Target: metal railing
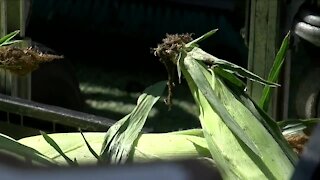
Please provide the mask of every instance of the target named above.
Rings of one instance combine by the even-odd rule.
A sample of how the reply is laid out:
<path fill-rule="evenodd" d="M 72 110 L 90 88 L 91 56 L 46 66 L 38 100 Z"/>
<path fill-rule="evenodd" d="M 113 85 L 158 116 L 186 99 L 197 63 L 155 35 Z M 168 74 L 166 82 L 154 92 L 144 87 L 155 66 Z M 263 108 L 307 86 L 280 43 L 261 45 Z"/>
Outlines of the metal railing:
<path fill-rule="evenodd" d="M 16 114 L 23 117 L 27 117 L 34 118 L 45 121 L 50 122 L 55 124 L 55 123 L 67 126 L 72 127 L 80 128 L 84 130 L 101 131 L 105 131 L 112 125 L 117 121 L 114 120 L 97 116 L 60 107 L 33 102 L 28 100 L 16 97 L 0 94 L 0 110 L 3 111 Z M 54 125 L 51 131 L 55 131 Z M 22 121 L 22 126 L 24 125 Z"/>

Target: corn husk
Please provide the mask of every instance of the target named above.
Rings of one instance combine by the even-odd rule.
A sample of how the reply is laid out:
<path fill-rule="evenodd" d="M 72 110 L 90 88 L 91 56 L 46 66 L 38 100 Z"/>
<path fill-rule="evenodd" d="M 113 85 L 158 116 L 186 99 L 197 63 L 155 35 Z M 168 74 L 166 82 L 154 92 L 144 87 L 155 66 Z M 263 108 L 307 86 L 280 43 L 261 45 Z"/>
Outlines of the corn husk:
<path fill-rule="evenodd" d="M 204 138 L 194 135 L 190 135 L 187 131 L 185 135 L 183 131 L 181 132 L 151 134 L 153 133 L 143 134 L 135 142 L 129 158 L 133 162 L 144 162 L 160 160 L 169 160 L 193 158 L 204 157 L 211 157 L 211 156 Z M 89 164 L 96 164 L 98 161 L 89 150 L 84 141 L 80 133 L 56 133 L 54 134 L 48 134 L 59 146 L 62 151 L 71 159 L 75 159 L 80 165 Z M 60 165 L 68 165 L 68 163 L 62 155 L 58 152 L 49 144 L 45 140 L 41 135 L 37 136 L 34 136 L 21 139 L 18 142 L 22 144 L 33 148 L 56 162 Z M 86 139 L 90 144 L 90 145 L 95 152 L 99 152 L 102 146 L 106 133 L 94 132 L 83 133 Z"/>
<path fill-rule="evenodd" d="M 224 179 L 289 179 L 293 170 L 293 165 L 273 137 L 254 115 L 241 103 L 214 73 L 209 71 L 200 63 L 188 55 L 181 63 L 180 67 L 184 76 L 187 80 L 188 84 L 196 102 L 200 109 L 200 113 L 199 117 L 207 143 L 213 158 L 216 162 Z M 215 97 L 216 104 L 221 104 L 222 108 L 241 128 L 246 135 L 256 148 L 253 150 L 238 137 L 226 124 L 222 118 L 226 118 L 223 114 L 219 113 L 211 101 L 210 97 Z"/>

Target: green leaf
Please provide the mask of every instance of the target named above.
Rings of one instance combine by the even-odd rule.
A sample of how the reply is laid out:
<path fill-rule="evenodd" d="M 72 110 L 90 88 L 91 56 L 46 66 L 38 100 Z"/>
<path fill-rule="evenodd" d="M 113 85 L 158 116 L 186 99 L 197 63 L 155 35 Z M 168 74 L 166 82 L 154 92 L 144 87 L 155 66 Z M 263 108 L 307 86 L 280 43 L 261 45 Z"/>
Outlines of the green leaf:
<path fill-rule="evenodd" d="M 264 79 L 242 67 L 230 62 L 218 58 L 208 53 L 197 47 L 194 47 L 189 53 L 188 51 L 188 55 L 197 60 L 213 65 L 214 67 L 217 66 L 230 73 L 233 73 L 241 77 L 243 77 L 255 82 L 257 82 L 261 84 L 271 86 L 269 87 L 274 87 L 279 86 L 278 84 L 264 80 Z"/>
<path fill-rule="evenodd" d="M 214 67 L 213 69 L 216 74 L 224 80 L 226 81 L 224 82 L 229 82 L 230 84 L 231 85 L 236 87 L 240 89 L 241 90 L 245 90 L 246 86 L 246 84 L 238 78 L 231 73 L 217 66 L 218 67 Z"/>
<path fill-rule="evenodd" d="M 193 47 L 197 47 L 196 45 L 200 42 L 208 38 L 214 34 L 219 30 L 217 29 L 213 29 L 215 30 L 212 30 L 203 35 L 192 41 L 185 45 L 187 46 L 184 47 L 188 48 Z"/>
<path fill-rule="evenodd" d="M 62 157 L 66 160 L 69 165 L 78 166 L 78 164 L 70 159 L 61 149 L 53 139 L 48 136 L 45 132 L 41 131 L 40 132 L 41 134 L 48 144 L 50 144 Z"/>
<path fill-rule="evenodd" d="M 19 35 L 20 30 L 16 30 L 16 31 L 10 33 L 6 35 L 0 39 L 0 46 L 2 46 L 10 44 L 15 43 L 13 42 L 10 43 L 10 40 L 16 36 L 18 33 Z"/>
<path fill-rule="evenodd" d="M 238 124 L 231 116 L 218 97 L 217 97 L 209 83 L 206 79 L 205 75 L 202 72 L 200 66 L 201 66 L 193 57 L 189 56 L 187 56 L 184 60 L 184 64 L 187 70 L 194 81 L 194 82 L 206 98 L 212 107 L 222 119 L 228 128 L 246 145 L 258 156 L 260 156 L 260 154 L 256 146 L 252 141 L 250 137 L 249 138 L 247 134 L 245 134 L 243 130 Z"/>
<path fill-rule="evenodd" d="M 299 131 L 312 130 L 312 128 L 316 125 L 320 123 L 320 118 L 312 118 L 310 119 L 291 119 L 277 122 L 281 129 L 283 134 L 289 134 L 299 132 Z"/>
<path fill-rule="evenodd" d="M 180 135 L 178 134 L 185 135 L 189 135 L 201 137 L 204 137 L 203 132 L 203 130 L 201 129 L 189 129 L 187 130 L 175 131 L 167 133 L 167 134 L 171 134 Z"/>
<path fill-rule="evenodd" d="M 86 139 L 81 129 L 78 130 L 80 131 L 82 138 L 83 136 L 84 142 L 85 140 L 86 145 L 88 148 L 88 149 L 91 153 L 98 161 L 99 164 L 100 162 L 101 164 L 102 160 L 100 157 L 94 150 Z"/>
<path fill-rule="evenodd" d="M 123 163 L 127 161 L 131 152 L 133 144 L 139 136 L 147 118 L 149 113 L 153 106 L 158 100 L 163 92 L 166 86 L 166 81 L 161 81 L 147 88 L 144 92 L 139 98 L 136 106 L 131 113 L 126 116 L 119 121 L 111 127 L 109 129 L 107 133 L 101 150 L 100 157 L 110 163 Z"/>
<path fill-rule="evenodd" d="M 193 70 L 200 72 L 207 82 L 219 101 L 218 103 L 224 107 L 234 121 L 245 136 L 239 137 L 240 135 L 235 133 L 227 124 L 224 116 L 218 113 L 218 108 L 213 107 L 210 101 L 207 97 L 210 92 L 201 90 L 195 79 L 191 74 L 194 73 L 188 69 L 197 69 L 193 66 L 187 66 L 185 61 L 185 68 L 181 62 L 181 67 L 183 74 L 186 79 L 200 111 L 199 119 L 200 119 L 204 135 L 208 145 L 211 154 L 224 178 L 229 179 L 286 179 L 292 174 L 293 166 L 289 159 L 268 131 L 246 107 L 234 96 L 232 92 L 214 72 L 211 75 L 203 62 L 190 59 L 195 63 L 198 64 L 199 70 Z M 246 138 L 257 149 L 258 153 L 253 150 L 241 139 Z M 233 85 L 232 87 L 244 93 L 244 91 Z M 268 156 L 271 152 L 274 156 Z M 239 167 L 239 162 L 242 165 Z"/>
<path fill-rule="evenodd" d="M 11 40 L 13 41 L 9 41 L 4 43 L 0 45 L 0 47 L 3 46 L 5 46 L 18 43 L 22 42 L 22 40 Z"/>
<path fill-rule="evenodd" d="M 235 88 L 229 87 L 230 88 L 231 88 L 233 93 L 251 112 L 263 125 L 273 137 L 290 160 L 293 165 L 297 162 L 297 157 L 296 155 L 283 136 L 281 130 L 276 121 L 271 118 L 266 112 L 257 105 L 249 95 L 240 90 Z"/>
<path fill-rule="evenodd" d="M 144 133 L 139 136 L 138 140 L 134 142 L 134 147 L 130 155 L 130 162 L 137 163 L 144 162 L 148 162 L 156 160 L 174 160 L 184 158 L 211 157 L 207 145 L 206 141 L 201 135 L 202 130 L 200 129 L 193 132 L 187 131 L 164 133 Z M 71 159 L 77 159 L 79 166 L 96 165 L 98 160 L 91 154 L 83 140 L 83 138 L 79 132 L 71 132 L 69 133 L 56 133 L 50 134 L 50 137 L 55 140 L 64 153 Z M 40 136 L 33 136 L 20 139 L 18 142 L 30 147 L 34 147 L 38 151 L 52 159 L 60 165 L 63 166 L 68 165 L 64 158 L 50 145 L 44 139 L 41 134 Z M 106 133 L 104 132 L 82 132 L 93 149 L 96 153 L 101 149 Z"/>
<path fill-rule="evenodd" d="M 1 152 L 10 154 L 22 160 L 23 161 L 28 160 L 26 161 L 31 161 L 33 165 L 48 166 L 57 166 L 57 164 L 51 159 L 42 154 L 36 150 L 32 148 L 26 146 L 7 136 L 2 134 L 0 134 L 0 146 Z"/>
<path fill-rule="evenodd" d="M 273 82 L 275 83 L 279 80 L 278 79 L 282 65 L 285 59 L 286 53 L 289 47 L 290 35 L 290 31 L 289 31 L 283 40 L 280 48 L 275 58 L 275 60 L 269 74 L 268 79 L 269 82 Z M 261 106 L 263 110 L 267 111 L 269 106 L 272 90 L 270 87 L 266 86 L 265 86 L 262 93 L 262 96 L 259 102 L 260 108 Z"/>

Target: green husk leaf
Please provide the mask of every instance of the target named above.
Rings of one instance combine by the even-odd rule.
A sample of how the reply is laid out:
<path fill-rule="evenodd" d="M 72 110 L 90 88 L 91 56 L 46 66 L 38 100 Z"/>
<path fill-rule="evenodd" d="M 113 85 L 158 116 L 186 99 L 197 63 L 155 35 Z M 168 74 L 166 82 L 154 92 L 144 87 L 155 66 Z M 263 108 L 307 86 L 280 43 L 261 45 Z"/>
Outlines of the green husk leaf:
<path fill-rule="evenodd" d="M 14 38 L 18 33 L 19 35 L 20 30 L 15 30 L 17 31 L 14 31 L 4 36 L 0 39 L 0 46 L 2 46 L 12 44 L 16 42 L 17 41 L 11 41 L 10 43 L 10 40 Z"/>
<path fill-rule="evenodd" d="M 289 31 L 283 40 L 280 48 L 276 55 L 274 63 L 271 69 L 267 81 L 277 83 L 281 68 L 285 59 L 286 53 L 289 47 L 290 37 L 290 31 Z M 269 106 L 272 90 L 270 87 L 266 86 L 265 86 L 262 93 L 262 96 L 259 102 L 260 108 L 261 106 L 263 110 L 267 111 Z"/>
<path fill-rule="evenodd" d="M 201 137 L 204 137 L 202 129 L 187 129 L 189 130 L 185 130 L 170 132 L 166 134 L 174 134 L 178 135 L 180 134 L 185 135 L 189 135 Z"/>
<path fill-rule="evenodd" d="M 218 29 L 214 29 L 210 31 L 194 40 L 186 44 L 185 47 L 188 48 L 193 47 L 191 48 L 196 47 L 197 47 L 197 44 L 213 35 L 214 34 L 218 31 Z"/>
<path fill-rule="evenodd" d="M 4 46 L 10 45 L 22 42 L 22 40 L 13 40 L 6 42 L 2 44 L 1 44 L 0 48 L 2 46 Z"/>
<path fill-rule="evenodd" d="M 208 53 L 197 47 L 194 47 L 189 53 L 188 51 L 188 55 L 197 60 L 213 65 L 214 67 L 217 66 L 228 72 L 233 73 L 239 76 L 239 77 L 243 77 L 255 82 L 257 82 L 261 84 L 270 86 L 271 87 L 275 87 L 280 85 L 278 84 L 267 81 L 255 74 L 242 67 L 230 62 L 218 58 Z"/>
<path fill-rule="evenodd" d="M 259 107 L 250 96 L 242 91 L 239 91 L 241 90 L 230 87 L 235 96 L 245 105 L 248 110 L 250 110 L 253 115 L 257 118 L 273 137 L 275 140 L 279 145 L 283 151 L 287 156 L 293 165 L 297 162 L 297 157 L 293 150 L 292 149 L 283 136 L 281 130 L 276 121 L 271 118 L 266 112 Z"/>
<path fill-rule="evenodd" d="M 88 148 L 88 149 L 91 153 L 98 161 L 99 164 L 100 162 L 101 164 L 102 160 L 100 157 L 94 150 L 86 139 L 81 129 L 79 129 L 82 137 L 83 137 L 84 140 L 86 145 Z"/>
<path fill-rule="evenodd" d="M 320 118 L 311 118 L 309 119 L 291 119 L 280 121 L 277 122 L 277 123 L 282 130 L 285 130 L 287 126 L 288 127 L 289 127 L 296 124 L 301 124 L 307 127 L 317 125 L 315 124 L 320 123 Z"/>
<path fill-rule="evenodd" d="M 44 132 L 42 131 L 40 131 L 41 134 L 48 144 L 49 144 L 64 158 L 69 165 L 78 166 L 78 164 L 70 159 L 61 149 L 57 143 L 49 136 Z"/>
<path fill-rule="evenodd" d="M 218 73 L 218 75 L 223 77 L 223 79 L 227 82 L 228 86 L 234 94 L 255 116 L 264 126 L 274 138 L 288 157 L 293 164 L 295 164 L 297 160 L 297 156 L 284 138 L 281 130 L 276 121 L 266 114 L 266 112 L 255 103 L 247 94 L 243 92 L 243 88 L 238 86 L 239 82 L 236 81 L 237 77 L 233 74 L 230 73 L 227 78 L 226 75 L 229 72 L 222 73 Z M 283 63 L 283 59 L 289 42 L 289 33 L 288 33 L 282 44 L 280 50 L 277 55 L 276 61 L 273 67 L 272 74 L 268 80 L 272 82 L 277 78 L 281 65 L 277 65 Z M 265 85 L 264 92 L 271 91 L 271 88 Z M 265 94 L 267 100 L 269 95 Z M 214 68 L 217 69 L 219 68 Z"/>
<path fill-rule="evenodd" d="M 246 87 L 246 84 L 238 78 L 231 73 L 227 71 L 226 71 L 218 66 L 214 67 L 213 68 L 214 72 L 220 77 L 225 80 L 227 81 L 225 82 L 230 82 L 229 84 L 236 87 L 241 90 L 244 91 Z"/>
<path fill-rule="evenodd" d="M 287 134 L 291 134 L 307 130 L 312 130 L 316 125 L 320 123 L 320 118 L 313 118 L 309 119 L 293 119 L 285 120 L 277 122 L 281 129 L 283 134 L 285 135 Z"/>
<path fill-rule="evenodd" d="M 283 136 L 282 132 L 277 122 L 270 117 L 266 112 L 253 101 L 251 97 L 240 88 L 236 86 L 232 85 L 233 81 L 229 79 L 236 79 L 237 77 L 233 74 L 228 74 L 234 78 L 225 79 L 223 80 L 229 83 L 226 83 L 233 93 L 236 98 L 240 101 L 241 101 L 244 106 L 251 111 L 251 112 L 263 125 L 273 137 L 288 157 L 293 165 L 294 164 L 295 164 L 297 160 L 297 156 L 296 155 Z"/>
<path fill-rule="evenodd" d="M 33 165 L 42 166 L 57 166 L 56 162 L 44 155 L 38 151 L 30 147 L 26 146 L 7 136 L 3 134 L 0 134 L 0 149 L 1 153 L 7 153 L 14 156 L 23 161 L 28 161 L 32 163 Z"/>
<path fill-rule="evenodd" d="M 251 150 L 226 124 L 223 119 L 224 117 L 218 114 L 217 109 L 212 107 L 207 96 L 209 91 L 204 91 L 200 89 L 196 83 L 196 78 L 193 78 L 190 69 L 197 69 L 193 66 L 188 66 L 186 62 L 186 58 L 181 66 L 183 74 L 186 79 L 200 110 L 200 119 L 204 135 L 213 158 L 217 164 L 217 166 L 225 179 L 261 179 L 265 178 L 272 179 L 284 179 L 289 178 L 293 170 L 293 166 L 289 159 L 271 135 L 247 108 L 236 98 L 215 73 L 210 74 L 209 72 L 201 62 L 198 62 L 191 58 L 189 60 L 198 66 L 206 80 L 214 91 L 221 102 L 220 103 L 224 106 L 241 129 L 250 139 L 259 152 L 259 155 Z M 238 91 L 245 92 L 236 86 Z M 270 152 L 275 156 L 268 156 Z M 273 160 L 276 156 L 277 161 Z"/>
<path fill-rule="evenodd" d="M 180 65 L 179 67 L 181 57 L 181 53 L 179 53 L 179 56 L 177 60 L 177 64 L 176 67 L 177 65 L 177 69 L 178 81 L 180 85 L 181 82 L 181 72 Z"/>
<path fill-rule="evenodd" d="M 260 154 L 254 143 L 252 141 L 250 137 L 248 137 L 247 133 L 246 135 L 242 129 L 234 119 L 229 113 L 214 92 L 212 88 L 206 79 L 199 66 L 199 65 L 193 57 L 186 55 L 188 56 L 184 59 L 184 63 L 188 72 L 194 81 L 196 85 L 206 98 L 212 107 L 222 119 L 227 126 L 235 135 L 249 147 L 252 151 L 253 152 L 259 156 Z"/>
<path fill-rule="evenodd" d="M 166 86 L 166 81 L 161 81 L 147 88 L 143 94 L 138 98 L 137 106 L 133 110 L 133 111 L 118 122 L 109 129 L 105 138 L 105 140 L 101 151 L 100 156 L 103 160 L 113 164 L 114 163 L 118 164 L 119 163 L 125 163 L 129 157 L 133 144 L 136 140 L 140 134 L 143 126 L 153 105 L 157 102 L 164 90 Z"/>
<path fill-rule="evenodd" d="M 206 140 L 202 137 L 195 135 L 177 131 L 179 132 L 161 133 L 151 133 L 141 134 L 135 142 L 130 155 L 130 159 L 134 163 L 148 162 L 156 160 L 174 160 L 190 158 L 207 157 L 211 157 L 210 153 L 207 146 Z M 65 154 L 72 159 L 76 158 L 80 166 L 81 165 L 93 165 L 98 163 L 96 158 L 91 154 L 83 140 L 83 138 L 80 133 L 75 132 L 71 133 L 58 133 L 50 134 L 50 137 L 56 141 L 56 142 Z M 59 165 L 68 165 L 64 158 L 50 145 L 49 145 L 41 135 L 39 136 L 34 136 L 21 139 L 18 142 L 30 147 L 33 147 L 40 152 L 59 163 Z M 91 147 L 96 152 L 101 150 L 106 133 L 102 132 L 85 132 L 83 133 Z"/>

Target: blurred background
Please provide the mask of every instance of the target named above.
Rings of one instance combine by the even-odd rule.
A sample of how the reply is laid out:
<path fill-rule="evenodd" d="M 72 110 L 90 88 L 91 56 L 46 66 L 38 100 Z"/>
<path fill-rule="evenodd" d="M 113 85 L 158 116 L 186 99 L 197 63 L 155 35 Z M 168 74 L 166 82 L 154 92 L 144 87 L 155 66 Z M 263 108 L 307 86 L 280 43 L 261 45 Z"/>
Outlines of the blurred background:
<path fill-rule="evenodd" d="M 247 48 L 241 36 L 240 29 L 244 26 L 245 18 L 245 0 L 204 0 L 192 1 L 172 0 L 162 1 L 154 0 L 150 1 L 142 0 L 50 0 L 46 1 L 38 0 L 32 0 L 31 9 L 26 28 L 26 36 L 39 43 L 53 50 L 58 54 L 66 56 L 64 60 L 58 60 L 49 64 L 43 64 L 40 69 L 34 72 L 32 79 L 33 85 L 32 94 L 35 101 L 56 105 L 99 115 L 117 120 L 121 118 L 132 110 L 140 93 L 148 86 L 160 80 L 167 80 L 167 74 L 165 68 L 151 52 L 150 49 L 157 46 L 167 33 L 194 33 L 195 38 L 217 27 L 219 30 L 213 37 L 201 43 L 201 47 L 211 54 L 230 61 L 245 67 L 247 60 Z M 177 85 L 174 97 L 174 105 L 170 112 L 161 100 L 151 113 L 147 124 L 156 131 L 164 131 L 198 127 L 197 112 L 187 86 L 183 81 L 182 85 Z M 79 82 L 79 91 L 76 87 Z"/>
<path fill-rule="evenodd" d="M 318 80 L 320 73 L 320 67 L 318 55 L 320 44 L 320 0 L 211 0 L 120 0 L 31 0 L 13 0 L 8 2 L 8 32 L 21 28 L 21 22 L 25 22 L 25 33 L 21 36 L 32 40 L 31 45 L 46 53 L 64 55 L 64 59 L 41 65 L 39 69 L 32 73 L 32 90 L 30 99 L 36 102 L 57 106 L 118 120 L 127 114 L 134 108 L 137 99 L 144 89 L 158 81 L 167 79 L 166 69 L 152 53 L 150 49 L 156 46 L 166 34 L 185 33 L 192 33 L 197 37 L 215 28 L 220 29 L 217 33 L 200 44 L 201 48 L 211 54 L 244 67 L 262 77 L 267 78 L 275 56 L 285 35 L 291 30 L 290 47 L 285 60 L 279 81 L 281 85 L 275 92 L 268 113 L 278 120 L 300 118 L 311 118 L 320 116 L 320 84 Z M 197 118 L 198 113 L 186 84 L 183 80 L 175 89 L 172 111 L 168 111 L 162 100 L 158 102 L 150 114 L 147 126 L 152 128 L 156 132 L 162 132 L 199 126 Z M 257 102 L 261 96 L 262 86 L 258 84 L 248 83 L 248 93 Z M 20 8 L 20 14 L 25 14 L 25 21 L 21 21 L 21 17 L 18 12 Z"/>

